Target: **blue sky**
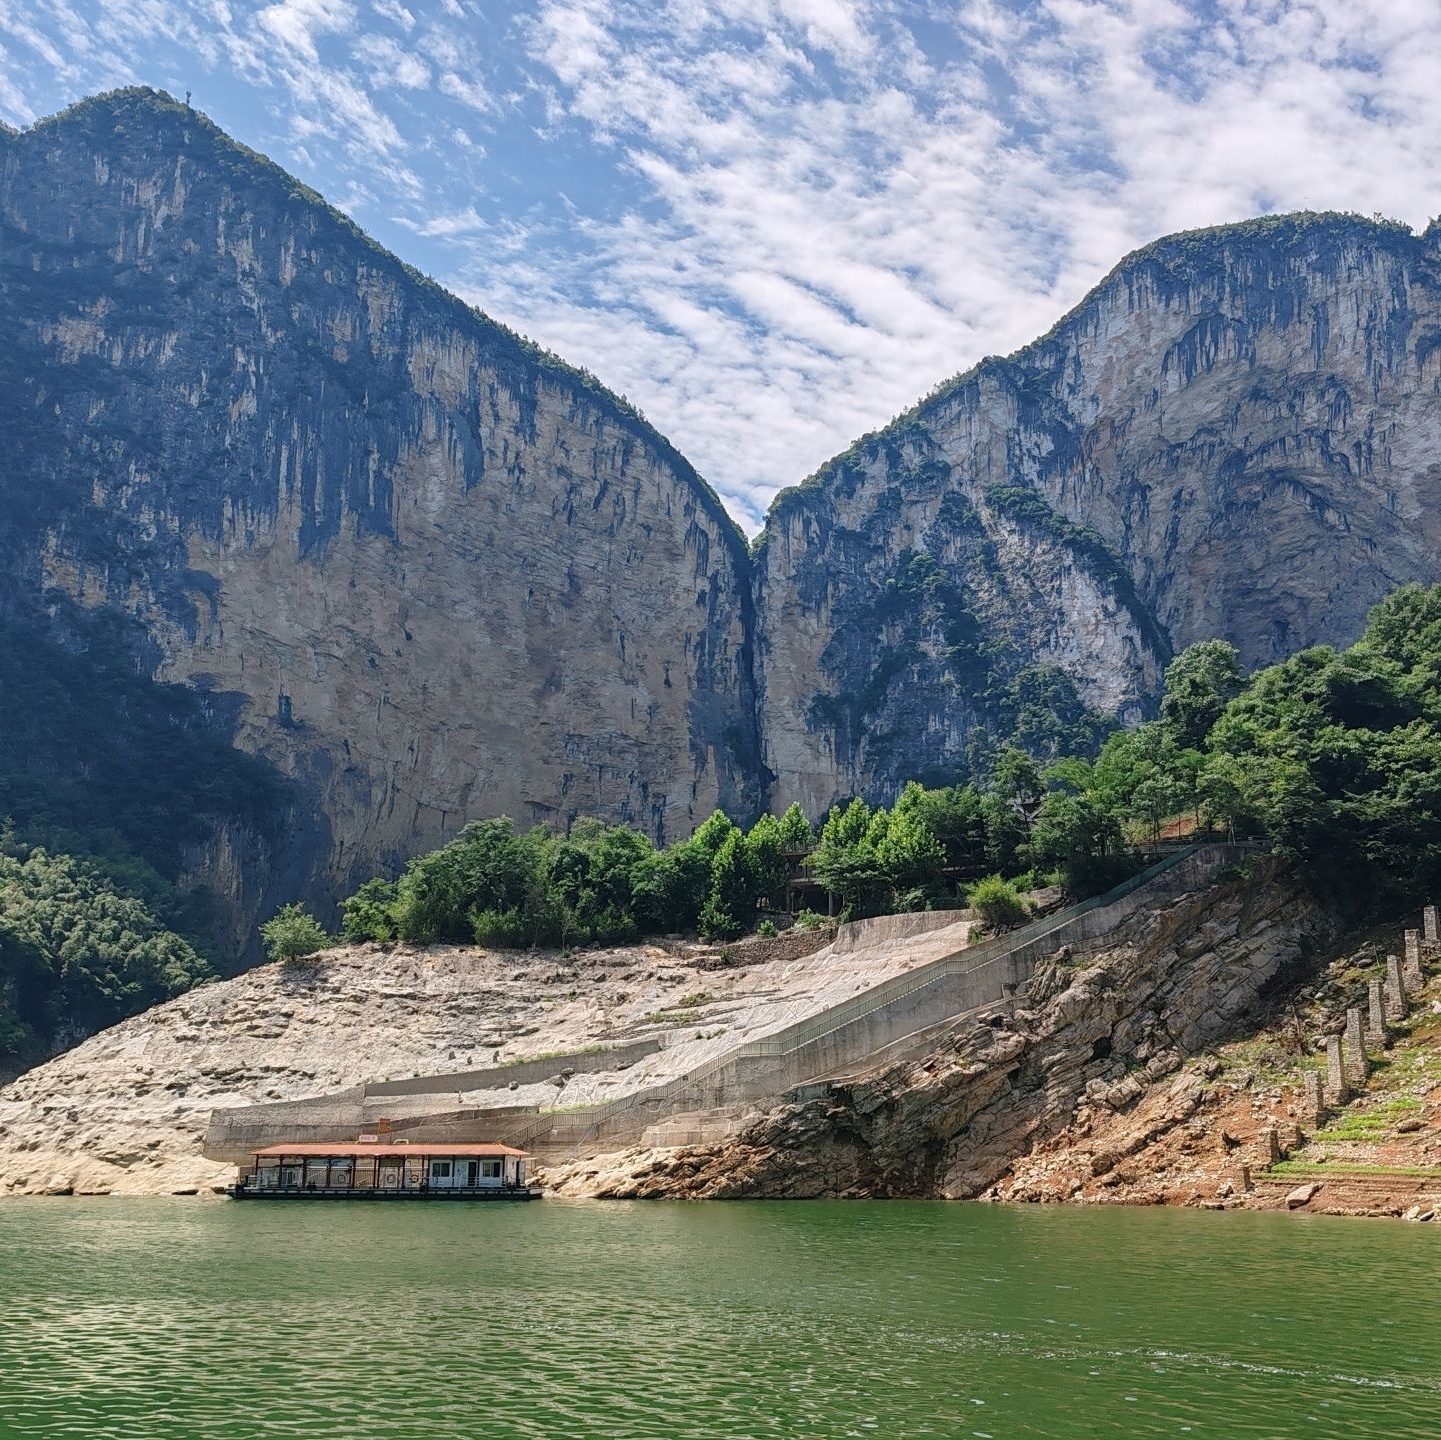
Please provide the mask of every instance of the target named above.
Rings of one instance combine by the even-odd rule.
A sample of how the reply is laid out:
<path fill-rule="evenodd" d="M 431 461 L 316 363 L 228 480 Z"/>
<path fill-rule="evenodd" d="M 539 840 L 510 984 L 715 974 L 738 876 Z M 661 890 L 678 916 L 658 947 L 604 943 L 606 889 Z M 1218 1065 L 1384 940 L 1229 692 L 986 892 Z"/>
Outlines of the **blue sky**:
<path fill-rule="evenodd" d="M 0 0 L 0 116 L 21 126 L 90 92 L 133 82 L 184 92 L 228 131 L 297 174 L 393 249 L 493 315 L 594 372 L 639 405 L 717 487 L 741 523 L 753 532 L 771 496 L 954 372 L 1041 334 L 1128 250 L 1165 232 L 1296 207 L 1382 213 L 1422 227 L 1441 203 L 1441 0 L 1041 0 L 398 0 Z"/>

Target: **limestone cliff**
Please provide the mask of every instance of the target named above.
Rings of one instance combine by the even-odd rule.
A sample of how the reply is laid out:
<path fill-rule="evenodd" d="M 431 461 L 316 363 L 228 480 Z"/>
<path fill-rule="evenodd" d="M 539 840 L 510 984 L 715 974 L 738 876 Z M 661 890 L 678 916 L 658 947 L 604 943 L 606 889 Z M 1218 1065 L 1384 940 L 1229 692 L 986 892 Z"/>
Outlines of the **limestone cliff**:
<path fill-rule="evenodd" d="M 1404 227 L 1336 215 L 1280 217 L 1165 239 L 1130 257 L 1047 336 L 1007 359 L 986 360 L 777 500 L 768 519 L 757 576 L 758 669 L 764 762 L 776 778 L 775 797 L 819 808 L 838 794 L 888 795 L 910 775 L 963 762 L 968 746 L 1010 728 L 1036 685 L 1102 712 L 1137 717 L 1156 700 L 1159 671 L 1173 650 L 1214 635 L 1232 639 L 1249 667 L 1273 662 L 1306 645 L 1354 641 L 1370 606 L 1403 582 L 1441 578 L 1441 223 L 1419 238 Z"/>
<path fill-rule="evenodd" d="M 408 270 L 311 193 L 188 108 L 152 92 L 131 91 L 85 103 L 24 133 L 0 132 L 0 484 L 6 603 L 39 595 L 122 612 L 143 624 L 142 661 L 158 679 L 195 686 L 236 742 L 294 779 L 299 839 L 267 893 L 246 870 L 256 859 L 239 834 L 221 833 L 193 862 L 247 913 L 307 890 L 323 901 L 389 864 L 448 839 L 466 818 L 508 812 L 522 824 L 590 814 L 629 821 L 659 839 L 684 835 L 717 804 L 743 814 L 759 803 L 749 644 L 748 558 L 739 532 L 693 469 L 623 401 Z"/>
<path fill-rule="evenodd" d="M 50 626 L 47 642 L 84 652 L 87 615 L 130 619 L 134 669 L 193 689 L 211 726 L 292 781 L 277 843 L 260 844 L 252 816 L 189 846 L 188 869 L 228 897 L 236 937 L 281 899 L 319 901 L 450 837 L 466 819 L 508 812 L 523 824 L 597 814 L 672 840 L 720 803 L 740 816 L 799 800 L 813 814 L 852 792 L 886 801 L 903 781 L 973 772 L 996 741 L 1016 733 L 1037 752 L 1093 736 L 1104 717 L 1146 714 L 1171 651 L 1215 633 L 1232 638 L 1253 666 L 1317 641 L 1350 641 L 1371 604 L 1403 581 L 1440 579 L 1441 233 L 1332 215 L 1284 217 L 1164 240 L 1129 258 L 1046 337 L 1008 359 L 985 361 L 776 501 L 753 561 L 717 499 L 679 454 L 622 400 L 413 273 L 299 184 L 182 105 L 147 90 L 99 98 L 0 140 L 0 615 Z"/>

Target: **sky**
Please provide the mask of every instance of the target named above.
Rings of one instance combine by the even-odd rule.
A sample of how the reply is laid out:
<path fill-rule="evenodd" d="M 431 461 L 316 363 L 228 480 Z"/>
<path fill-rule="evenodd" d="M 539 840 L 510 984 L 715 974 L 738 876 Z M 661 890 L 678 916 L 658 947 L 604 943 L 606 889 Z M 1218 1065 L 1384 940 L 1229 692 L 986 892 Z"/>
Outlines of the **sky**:
<path fill-rule="evenodd" d="M 1441 0 L 551 0 L 0 0 L 0 117 L 21 126 L 92 92 L 138 82 L 185 95 L 231 134 L 291 170 L 407 261 L 629 397 L 696 465 L 752 534 L 773 495 L 986 354 L 1007 354 L 1045 331 L 1130 250 L 1164 233 L 1291 209 L 1343 209 L 1425 225 L 1441 203 Z"/>

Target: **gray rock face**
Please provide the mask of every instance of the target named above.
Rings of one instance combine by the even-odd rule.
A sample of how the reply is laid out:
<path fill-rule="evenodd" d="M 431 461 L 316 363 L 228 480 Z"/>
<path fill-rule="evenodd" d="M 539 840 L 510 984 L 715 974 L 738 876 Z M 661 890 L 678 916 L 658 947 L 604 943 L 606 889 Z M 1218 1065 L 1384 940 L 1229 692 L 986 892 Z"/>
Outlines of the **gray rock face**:
<path fill-rule="evenodd" d="M 594 814 L 673 840 L 719 804 L 740 816 L 799 800 L 813 814 L 852 792 L 887 801 L 906 778 L 956 778 L 1015 730 L 1039 752 L 1110 717 L 1148 714 L 1172 650 L 1216 634 L 1233 639 L 1250 666 L 1359 633 L 1368 607 L 1401 582 L 1441 578 L 1441 226 L 1424 234 L 1347 217 L 1288 217 L 1164 240 L 1130 258 L 1049 335 L 1009 359 L 986 361 L 777 501 L 753 561 L 717 499 L 676 451 L 621 400 L 409 271 L 294 181 L 186 108 L 150 92 L 125 92 L 0 139 L 0 604 L 117 611 L 139 622 L 141 668 L 201 690 L 214 723 L 296 782 L 292 851 L 262 866 L 240 828 L 221 832 L 192 868 L 241 910 L 237 934 L 278 899 L 326 897 L 451 836 L 466 819 L 508 812 L 522 825 Z"/>
<path fill-rule="evenodd" d="M 143 621 L 156 677 L 203 688 L 239 743 L 291 775 L 319 824 L 306 856 L 315 891 L 335 895 L 379 868 L 447 840 L 466 818 L 509 812 L 520 824 L 589 814 L 630 822 L 658 839 L 685 835 L 718 804 L 742 814 L 759 806 L 749 639 L 748 561 L 744 540 L 694 470 L 625 403 L 404 268 L 298 184 L 185 108 L 144 91 L 89 103 L 20 135 L 0 131 L 0 342 L 5 402 L 0 420 L 7 587 L 120 610 Z M 243 885 L 244 847 L 221 842 L 197 866 L 233 897 Z"/>
<path fill-rule="evenodd" d="M 1248 667 L 1271 663 L 1309 644 L 1353 641 L 1371 605 L 1402 583 L 1441 577 L 1441 413 L 1441 224 L 1418 238 L 1405 228 L 1338 216 L 1284 217 L 1164 240 L 1129 258 L 1045 338 L 1006 360 L 987 360 L 778 500 L 770 514 L 756 581 L 763 752 L 778 798 L 820 806 L 838 794 L 886 795 L 912 774 L 954 763 L 978 735 L 1013 724 L 1027 685 L 1055 688 L 1057 672 L 1089 708 L 1129 717 L 1148 709 L 1171 651 L 1216 635 L 1234 641 Z"/>

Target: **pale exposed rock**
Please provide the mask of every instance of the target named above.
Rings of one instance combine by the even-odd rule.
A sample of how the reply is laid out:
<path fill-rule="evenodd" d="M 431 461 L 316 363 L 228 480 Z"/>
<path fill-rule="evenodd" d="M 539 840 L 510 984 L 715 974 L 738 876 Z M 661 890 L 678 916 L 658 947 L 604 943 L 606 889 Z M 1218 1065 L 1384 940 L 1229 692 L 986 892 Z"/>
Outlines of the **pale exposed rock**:
<path fill-rule="evenodd" d="M 1159 241 L 1128 259 L 1043 339 L 1006 359 L 989 359 L 777 500 L 769 516 L 756 582 L 762 746 L 780 800 L 799 799 L 813 811 L 852 792 L 885 797 L 925 767 L 952 765 L 979 728 L 1002 725 L 994 683 L 972 646 L 986 640 L 1001 678 L 1035 663 L 1059 668 L 1090 707 L 1135 717 L 1154 700 L 1167 650 L 1219 635 L 1235 641 L 1248 668 L 1273 662 L 1307 644 L 1354 641 L 1371 607 L 1402 582 L 1441 576 L 1441 471 L 1433 397 L 1441 360 L 1433 338 L 1441 321 L 1441 224 L 1418 237 L 1400 228 L 1336 216 L 1281 219 Z"/>
<path fill-rule="evenodd" d="M 1302 949 L 1332 936 L 1336 921 L 1298 886 L 1275 879 L 1243 896 L 1222 888 L 1187 897 L 1128 921 L 1062 992 L 1014 1015 L 1004 1032 L 968 1019 L 936 1037 L 929 1055 L 835 1083 L 823 1098 L 777 1108 L 718 1145 L 587 1161 L 582 1168 L 558 1167 L 550 1178 L 563 1192 L 634 1196 L 932 1195 L 954 1198 L 1063 1199 L 1117 1172 L 1103 1189 L 1126 1185 L 1128 1202 L 1164 1203 L 1164 1188 L 1135 1183 L 1122 1164 L 1158 1137 L 1183 1127 L 1207 1101 L 1207 1082 L 1200 1069 L 1183 1069 L 1146 1086 L 1140 1074 L 1124 1074 L 1130 1028 L 1140 1018 L 1171 1056 L 1194 1055 L 1213 1043 L 1250 1010 L 1267 981 Z M 1125 1103 L 1103 1146 L 1079 1145 L 1091 1093 L 1099 1093 L 1108 1116 L 1112 1097 Z M 1107 1036 L 1112 1048 L 1104 1059 L 1094 1058 L 1097 1036 Z M 1203 930 L 1216 938 L 1210 949 L 1189 943 Z M 1102 1078 L 1119 1064 L 1123 1078 Z"/>
<path fill-rule="evenodd" d="M 1311 1182 L 1299 1186 L 1289 1192 L 1285 1198 L 1285 1205 L 1288 1210 L 1292 1210 L 1305 1207 L 1320 1193 L 1323 1187 L 1320 1183 Z"/>
<path fill-rule="evenodd" d="M 137 616 L 147 628 L 159 679 L 202 685 L 242 746 L 271 760 L 301 787 L 287 863 L 243 833 L 222 833 L 194 862 L 194 875 L 231 899 L 237 940 L 250 942 L 257 912 L 302 890 L 335 897 L 395 861 L 450 839 L 463 820 L 508 812 L 520 823 L 587 815 L 629 820 L 655 837 L 682 838 L 719 803 L 742 815 L 758 803 L 745 541 L 716 498 L 664 438 L 600 387 L 414 275 L 269 166 L 241 153 L 199 115 L 120 96 L 19 136 L 0 134 L 0 209 L 8 237 L 0 276 L 7 354 L 25 384 L 10 397 L 18 425 L 0 424 L 8 476 L 49 507 L 15 563 L 30 583 Z M 17 414 L 40 406 L 43 425 Z"/>
<path fill-rule="evenodd" d="M 793 1022 L 900 972 L 917 959 L 953 950 L 965 942 L 966 921 L 912 940 L 800 955 L 780 945 L 771 961 L 764 946 L 736 946 L 737 964 L 708 972 L 703 947 L 693 961 L 684 946 L 590 951 L 562 967 L 550 952 L 493 952 L 461 947 L 343 947 L 301 967 L 263 966 L 231 981 L 209 985 L 101 1033 L 0 1090 L 0 1194 L 115 1193 L 207 1193 L 234 1180 L 233 1168 L 204 1158 L 200 1145 L 212 1110 L 337 1092 L 364 1082 L 442 1073 L 659 1034 L 665 1047 L 616 1069 L 582 1071 L 558 1058 L 552 1079 L 526 1085 L 498 1077 L 494 1089 L 447 1093 L 458 1104 L 493 1106 L 574 1104 L 612 1099 L 672 1078 L 750 1039 Z M 703 1041 L 694 1038 L 693 1020 L 656 1021 L 700 987 L 701 979 L 726 1009 L 708 1021 Z M 376 1115 L 401 1114 L 404 1099 L 376 1101 Z"/>

